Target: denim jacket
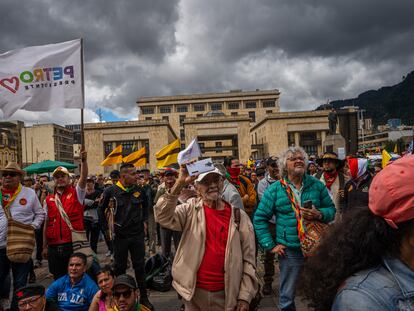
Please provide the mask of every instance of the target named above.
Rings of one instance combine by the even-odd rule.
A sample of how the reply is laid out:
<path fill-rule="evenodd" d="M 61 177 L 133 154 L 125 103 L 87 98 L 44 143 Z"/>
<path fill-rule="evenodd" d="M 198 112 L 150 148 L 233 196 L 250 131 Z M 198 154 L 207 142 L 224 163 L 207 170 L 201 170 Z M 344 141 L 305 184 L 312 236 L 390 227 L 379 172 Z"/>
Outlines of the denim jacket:
<path fill-rule="evenodd" d="M 373 311 L 382 310 L 386 311 L 403 310 L 403 311 L 414 310 L 414 272 L 398 259 L 394 258 L 384 258 L 382 264 L 374 268 L 359 272 L 348 278 L 343 286 L 338 292 L 332 307 L 332 311 L 349 311 L 358 310 Z"/>

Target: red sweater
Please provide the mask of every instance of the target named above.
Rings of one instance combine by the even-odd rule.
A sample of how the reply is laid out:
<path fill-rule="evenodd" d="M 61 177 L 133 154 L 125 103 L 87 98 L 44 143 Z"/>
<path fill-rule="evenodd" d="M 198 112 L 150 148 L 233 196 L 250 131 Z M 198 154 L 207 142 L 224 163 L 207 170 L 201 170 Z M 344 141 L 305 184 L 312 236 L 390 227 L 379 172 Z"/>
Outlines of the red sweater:
<path fill-rule="evenodd" d="M 224 210 L 217 210 L 210 208 L 205 205 L 203 206 L 206 222 L 206 229 L 205 252 L 197 274 L 197 287 L 213 292 L 224 290 L 224 272 L 225 254 L 228 236 L 230 217 L 231 219 L 231 206 L 226 203 Z"/>

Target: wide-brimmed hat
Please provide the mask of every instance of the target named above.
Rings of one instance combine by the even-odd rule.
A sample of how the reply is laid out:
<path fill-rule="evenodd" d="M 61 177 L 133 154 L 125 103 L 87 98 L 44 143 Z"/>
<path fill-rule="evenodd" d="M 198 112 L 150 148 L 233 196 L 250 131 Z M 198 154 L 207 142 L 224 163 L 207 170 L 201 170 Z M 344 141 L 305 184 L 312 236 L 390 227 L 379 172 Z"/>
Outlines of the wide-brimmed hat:
<path fill-rule="evenodd" d="M 337 169 L 339 169 L 343 168 L 345 164 L 345 160 L 343 160 L 339 159 L 337 154 L 334 152 L 325 152 L 322 157 L 316 160 L 316 163 L 320 166 L 322 166 L 324 160 L 331 160 L 337 163 Z"/>
<path fill-rule="evenodd" d="M 5 167 L 5 168 L 1 170 L 0 169 L 1 173 L 10 172 L 14 172 L 21 175 L 24 175 L 25 173 L 16 162 L 9 162 Z"/>

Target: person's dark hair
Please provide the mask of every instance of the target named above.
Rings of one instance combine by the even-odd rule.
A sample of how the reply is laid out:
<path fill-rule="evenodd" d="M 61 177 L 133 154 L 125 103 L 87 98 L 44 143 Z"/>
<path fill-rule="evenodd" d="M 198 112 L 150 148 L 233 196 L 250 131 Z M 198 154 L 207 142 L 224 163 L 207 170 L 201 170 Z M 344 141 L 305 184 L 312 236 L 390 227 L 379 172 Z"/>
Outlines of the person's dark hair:
<path fill-rule="evenodd" d="M 264 171 L 266 170 L 262 168 L 258 168 L 257 170 L 256 168 L 256 175 L 259 176 L 264 176 L 266 171 Z"/>
<path fill-rule="evenodd" d="M 400 229 L 394 229 L 388 225 L 384 219 L 374 215 L 367 207 L 356 209 L 345 214 L 341 222 L 335 224 L 324 238 L 315 256 L 309 257 L 304 266 L 298 285 L 298 293 L 308 300 L 310 306 L 322 311 L 330 310 L 338 289 L 347 278 L 359 271 L 377 266 L 382 261 L 382 257 L 387 256 L 399 257 L 402 238 L 407 235 L 414 226 L 414 219 L 398 225 Z"/>
<path fill-rule="evenodd" d="M 236 157 L 228 156 L 230 157 L 225 157 L 224 160 L 223 165 L 226 167 L 231 167 L 231 165 L 233 160 L 237 159 Z"/>
<path fill-rule="evenodd" d="M 124 163 L 122 164 L 121 164 L 120 169 L 121 173 L 124 169 L 134 168 L 134 165 L 130 163 Z"/>
<path fill-rule="evenodd" d="M 120 176 L 120 172 L 118 170 L 114 170 L 110 172 L 109 176 L 112 178 L 119 178 Z"/>
<path fill-rule="evenodd" d="M 69 262 L 71 258 L 76 258 L 74 257 L 82 259 L 83 262 L 86 266 L 87 262 L 87 258 L 85 254 L 78 252 L 74 252 L 76 253 L 72 253 L 69 258 Z"/>

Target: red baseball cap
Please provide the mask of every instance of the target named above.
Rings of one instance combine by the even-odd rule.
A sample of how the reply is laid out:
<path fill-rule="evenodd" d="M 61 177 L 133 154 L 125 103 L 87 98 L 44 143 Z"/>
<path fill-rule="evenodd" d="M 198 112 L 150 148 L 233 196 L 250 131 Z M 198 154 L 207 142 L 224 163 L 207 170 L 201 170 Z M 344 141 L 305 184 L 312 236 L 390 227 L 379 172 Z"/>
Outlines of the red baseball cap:
<path fill-rule="evenodd" d="M 369 190 L 369 208 L 374 214 L 383 218 L 393 228 L 398 229 L 397 224 L 403 222 L 414 219 L 414 156 L 410 155 L 397 160 L 386 167 L 374 177 Z"/>

